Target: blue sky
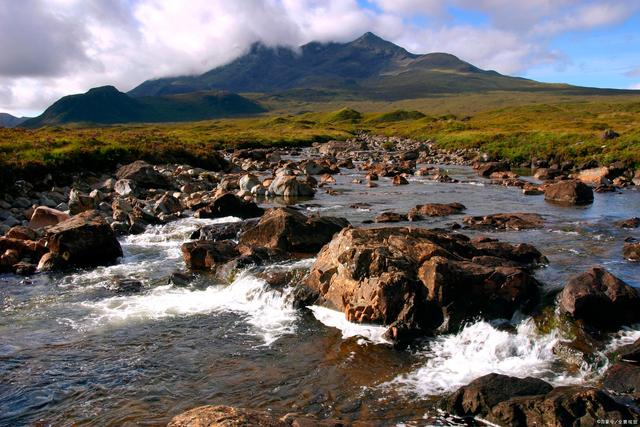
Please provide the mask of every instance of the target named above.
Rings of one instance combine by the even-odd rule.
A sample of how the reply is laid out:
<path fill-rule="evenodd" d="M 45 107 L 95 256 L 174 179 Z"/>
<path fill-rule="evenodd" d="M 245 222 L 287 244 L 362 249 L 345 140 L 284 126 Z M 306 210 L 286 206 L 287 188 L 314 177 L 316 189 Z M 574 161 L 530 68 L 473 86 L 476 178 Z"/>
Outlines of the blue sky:
<path fill-rule="evenodd" d="M 111 84 L 126 92 L 149 78 L 201 73 L 230 61 L 246 52 L 253 42 L 294 47 L 312 41 L 351 41 L 369 30 L 415 53 L 449 52 L 479 67 L 542 81 L 611 88 L 640 88 L 640 0 L 241 0 L 30 0 L 8 1 L 0 2 L 0 111 L 21 115 L 37 115 L 62 95 L 84 92 L 92 87 Z"/>

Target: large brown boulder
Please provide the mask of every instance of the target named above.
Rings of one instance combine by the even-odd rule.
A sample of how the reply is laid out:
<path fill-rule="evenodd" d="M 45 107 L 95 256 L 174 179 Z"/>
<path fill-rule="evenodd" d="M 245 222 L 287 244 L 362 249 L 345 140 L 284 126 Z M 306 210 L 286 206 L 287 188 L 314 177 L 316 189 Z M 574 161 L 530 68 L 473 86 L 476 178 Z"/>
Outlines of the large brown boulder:
<path fill-rule="evenodd" d="M 480 229 L 517 230 L 521 230 L 541 228 L 545 223 L 541 215 L 534 213 L 498 213 L 484 216 L 467 216 L 462 221 L 471 228 Z"/>
<path fill-rule="evenodd" d="M 513 397 L 545 395 L 550 392 L 553 388 L 550 384 L 540 379 L 529 377 L 524 378 L 512 377 L 495 373 L 491 373 L 478 378 L 462 387 L 443 400 L 443 408 L 449 412 L 461 416 L 467 416 L 471 417 L 488 414 L 494 406 Z"/>
<path fill-rule="evenodd" d="M 593 203 L 593 190 L 587 185 L 580 181 L 566 180 L 545 186 L 545 200 L 561 204 L 574 205 L 581 205 Z"/>
<path fill-rule="evenodd" d="M 484 177 L 488 177 L 492 174 L 496 172 L 502 172 L 509 171 L 510 167 L 508 163 L 502 162 L 482 162 L 474 165 L 474 168 L 479 175 Z"/>
<path fill-rule="evenodd" d="M 87 267 L 114 264 L 122 254 L 122 249 L 113 231 L 97 211 L 85 211 L 66 220 L 53 227 L 48 228 L 46 235 L 50 257 L 56 258 L 60 264 L 69 267 Z"/>
<path fill-rule="evenodd" d="M 70 218 L 70 216 L 64 212 L 49 207 L 43 206 L 38 206 L 34 211 L 30 219 L 29 226 L 36 229 L 55 225 Z"/>
<path fill-rule="evenodd" d="M 181 246 L 183 257 L 188 268 L 195 270 L 214 270 L 218 268 L 222 265 L 240 256 L 240 253 L 236 246 L 236 244 L 229 240 L 216 241 L 206 240 L 197 240 L 199 241 L 187 242 Z"/>
<path fill-rule="evenodd" d="M 344 218 L 312 216 L 308 217 L 300 212 L 290 208 L 273 208 L 268 210 L 254 227 L 249 228 L 242 233 L 239 240 L 240 244 L 247 247 L 261 247 L 293 253 L 315 253 L 332 239 L 333 235 L 349 225 L 348 221 Z"/>
<path fill-rule="evenodd" d="M 640 303 L 640 295 L 637 290 L 601 267 L 593 267 L 586 272 L 572 277 L 559 296 L 559 304 L 561 312 L 569 314 L 575 319 L 581 320 L 590 325 L 616 328 L 622 325 L 635 323 L 640 320 L 640 311 L 638 307 Z"/>
<path fill-rule="evenodd" d="M 438 330 L 455 330 L 464 320 L 483 315 L 487 317 L 509 317 L 518 309 L 526 309 L 537 296 L 538 282 L 525 270 L 519 268 L 481 265 L 472 261 L 473 257 L 488 255 L 482 248 L 477 248 L 464 236 L 417 228 L 347 228 L 340 232 L 319 253 L 304 286 L 316 296 L 315 303 L 345 312 L 347 319 L 356 322 L 367 322 L 390 325 L 389 336 L 398 341 L 416 334 L 428 334 Z M 503 258 L 507 266 L 511 260 Z M 314 299 L 306 296 L 306 303 Z"/>
<path fill-rule="evenodd" d="M 167 178 L 159 172 L 151 165 L 141 160 L 139 160 L 121 167 L 116 171 L 116 176 L 118 180 L 130 180 L 136 183 L 138 186 L 146 188 L 165 188 L 168 184 Z"/>
<path fill-rule="evenodd" d="M 481 418 L 497 425 L 520 426 L 550 426 L 555 427 L 597 425 L 600 420 L 608 420 L 612 423 L 620 423 L 624 420 L 637 420 L 640 414 L 616 401 L 603 391 L 591 387 L 569 386 L 553 388 L 546 382 L 532 378 L 523 379 L 496 374 L 490 374 L 475 380 L 467 386 L 463 386 L 443 401 L 443 408 L 451 413 L 465 417 Z"/>
<path fill-rule="evenodd" d="M 610 171 L 608 167 L 598 167 L 582 170 L 577 175 L 577 179 L 586 184 L 595 187 L 602 185 L 610 185 L 612 181 L 608 178 Z"/>
<path fill-rule="evenodd" d="M 446 216 L 460 213 L 467 208 L 463 204 L 457 203 L 439 204 L 441 203 L 430 203 L 428 204 L 418 205 L 410 210 L 408 214 L 409 220 L 413 221 L 422 219 L 424 217 L 435 217 Z"/>
<path fill-rule="evenodd" d="M 231 193 L 225 193 L 204 204 L 204 206 L 198 208 L 194 215 L 199 218 L 219 218 L 231 216 L 244 219 L 258 217 L 264 213 L 264 209 L 260 208 L 253 202 L 245 200 Z"/>

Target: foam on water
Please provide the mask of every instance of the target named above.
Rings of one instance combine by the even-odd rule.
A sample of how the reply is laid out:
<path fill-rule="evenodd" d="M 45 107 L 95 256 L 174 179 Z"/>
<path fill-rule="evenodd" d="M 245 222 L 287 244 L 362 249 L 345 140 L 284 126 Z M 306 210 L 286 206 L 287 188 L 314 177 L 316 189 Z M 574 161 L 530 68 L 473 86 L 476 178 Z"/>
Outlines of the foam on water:
<path fill-rule="evenodd" d="M 421 368 L 409 374 L 400 376 L 384 386 L 399 386 L 410 392 L 422 395 L 437 395 L 453 391 L 479 377 L 491 373 L 497 373 L 520 377 L 532 376 L 544 379 L 556 385 L 575 383 L 582 381 L 587 372 L 581 371 L 572 376 L 559 376 L 551 369 L 555 359 L 552 349 L 559 339 L 556 333 L 544 335 L 537 334 L 534 322 L 530 319 L 520 323 L 515 334 L 496 329 L 484 320 L 467 326 L 457 334 L 441 336 L 429 342 L 423 353 L 427 361 Z"/>
<path fill-rule="evenodd" d="M 359 337 L 376 344 L 382 344 L 389 343 L 383 336 L 387 328 L 383 326 L 367 324 L 358 324 L 347 321 L 343 313 L 320 306 L 310 306 L 309 308 L 317 320 L 329 327 L 339 329 L 342 333 L 343 339 L 354 337 Z"/>
<path fill-rule="evenodd" d="M 100 326 L 129 324 L 136 321 L 156 320 L 170 317 L 208 314 L 219 312 L 234 312 L 240 314 L 246 322 L 253 326 L 254 332 L 263 338 L 266 344 L 270 344 L 283 335 L 293 333 L 295 329 L 296 311 L 287 301 L 288 289 L 283 291 L 273 290 L 264 281 L 245 272 L 241 274 L 229 285 L 215 285 L 202 290 L 181 289 L 165 286 L 156 287 L 146 294 L 130 296 L 117 296 L 93 302 L 85 302 L 79 303 L 89 311 L 88 318 L 74 326 L 78 328 L 95 328 Z"/>

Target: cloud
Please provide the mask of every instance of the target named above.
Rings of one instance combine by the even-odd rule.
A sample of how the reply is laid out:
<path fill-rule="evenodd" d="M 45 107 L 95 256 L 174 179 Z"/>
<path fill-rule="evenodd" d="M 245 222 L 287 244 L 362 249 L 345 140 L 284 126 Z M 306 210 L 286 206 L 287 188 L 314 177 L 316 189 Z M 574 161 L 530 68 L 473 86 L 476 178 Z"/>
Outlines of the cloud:
<path fill-rule="evenodd" d="M 628 77 L 640 77 L 640 67 L 633 69 L 626 72 L 626 73 L 623 74 Z"/>
<path fill-rule="evenodd" d="M 629 87 L 629 89 L 640 90 L 640 83 L 637 83 L 632 85 Z"/>
<path fill-rule="evenodd" d="M 246 52 L 254 42 L 260 41 L 271 46 L 279 45 L 295 47 L 310 41 L 349 41 L 369 30 L 416 53 L 439 51 L 450 52 L 476 65 L 506 73 L 523 73 L 531 67 L 542 63 L 560 65 L 567 61 L 565 54 L 549 48 L 549 42 L 555 35 L 568 31 L 580 31 L 617 24 L 639 7 L 634 0 L 520 0 L 368 0 L 369 8 L 356 0 L 189 0 L 188 5 L 178 0 L 23 0 L 0 2 L 0 111 L 37 113 L 63 95 L 81 92 L 96 86 L 111 84 L 126 92 L 148 78 L 200 73 L 230 61 Z M 468 11 L 484 17 L 484 22 L 462 22 L 457 19 L 456 10 Z"/>

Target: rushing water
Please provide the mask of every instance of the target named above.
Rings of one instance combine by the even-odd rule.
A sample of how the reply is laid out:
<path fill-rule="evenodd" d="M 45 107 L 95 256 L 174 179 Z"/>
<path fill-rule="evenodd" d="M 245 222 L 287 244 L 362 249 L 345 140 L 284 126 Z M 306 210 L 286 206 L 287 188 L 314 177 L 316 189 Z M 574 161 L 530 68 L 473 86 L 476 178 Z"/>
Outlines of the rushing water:
<path fill-rule="evenodd" d="M 195 275 L 189 287 L 177 288 L 166 283 L 172 272 L 184 269 L 179 247 L 199 224 L 238 220 L 226 218 L 218 220 L 184 219 L 164 226 L 150 227 L 144 234 L 122 238 L 124 256 L 120 264 L 66 275 L 0 276 L 0 426 L 34 424 L 159 425 L 181 411 L 203 404 L 224 404 L 271 410 L 280 415 L 291 411 L 364 420 L 378 425 L 447 423 L 433 408 L 437 397 L 486 373 L 497 372 L 519 376 L 536 376 L 556 384 L 595 382 L 605 366 L 584 366 L 578 371 L 567 372 L 550 351 L 558 338 L 555 332 L 540 336 L 530 319 L 519 315 L 512 319 L 516 332 L 508 332 L 487 322 L 472 323 L 457 334 L 441 336 L 402 351 L 392 349 L 383 338 L 384 327 L 346 323 L 343 315 L 319 306 L 300 312 L 292 309 L 288 289 L 274 290 L 249 270 L 238 275 L 231 284 L 221 283 L 206 275 Z M 639 264 L 622 260 L 621 249 L 625 237 L 640 237 L 638 230 L 622 230 L 611 226 L 613 221 L 639 215 L 640 192 L 631 189 L 620 193 L 597 194 L 593 206 L 566 208 L 546 203 L 541 196 L 523 196 L 518 189 L 490 185 L 465 167 L 453 167 L 448 172 L 464 182 L 453 184 L 436 183 L 420 177 L 410 178 L 411 185 L 396 187 L 383 177 L 375 189 L 350 182 L 363 174 L 349 171 L 337 177 L 337 195 L 329 195 L 320 190 L 315 199 L 300 204 L 305 210 L 346 217 L 356 226 L 385 210 L 404 212 L 419 203 L 461 202 L 467 206 L 466 214 L 485 214 L 499 212 L 538 212 L 545 216 L 546 226 L 540 230 L 494 233 L 503 240 L 534 243 L 550 260 L 549 266 L 536 272 L 548 292 L 561 288 L 571 274 L 600 263 L 633 286 L 640 286 Z M 114 278 L 134 278 L 142 281 L 145 289 L 137 295 L 118 295 L 110 288 Z M 640 338 L 640 328 L 626 328 L 613 338 L 609 348 Z M 461 215 L 411 224 L 438 228 L 462 219 Z M 270 266 L 278 269 L 309 268 L 312 259 Z M 370 208 L 350 208 L 353 203 L 369 203 Z"/>

